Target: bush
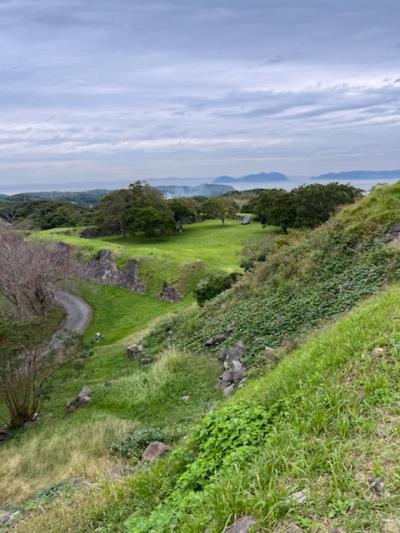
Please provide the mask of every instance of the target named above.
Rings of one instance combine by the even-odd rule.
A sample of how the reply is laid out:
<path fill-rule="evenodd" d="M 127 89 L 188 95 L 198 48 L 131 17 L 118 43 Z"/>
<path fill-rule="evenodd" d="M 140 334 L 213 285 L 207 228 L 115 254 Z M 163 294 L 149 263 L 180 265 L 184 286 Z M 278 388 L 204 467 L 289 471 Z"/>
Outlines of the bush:
<path fill-rule="evenodd" d="M 139 459 L 142 453 L 151 442 L 158 441 L 169 441 L 170 437 L 167 432 L 157 428 L 148 428 L 146 429 L 130 431 L 115 441 L 110 448 L 110 453 L 127 459 Z"/>
<path fill-rule="evenodd" d="M 227 276 L 216 274 L 209 277 L 199 282 L 194 292 L 195 297 L 197 302 L 202 307 L 206 301 L 212 299 L 222 292 L 230 288 L 235 282 L 240 274 L 232 273 Z"/>

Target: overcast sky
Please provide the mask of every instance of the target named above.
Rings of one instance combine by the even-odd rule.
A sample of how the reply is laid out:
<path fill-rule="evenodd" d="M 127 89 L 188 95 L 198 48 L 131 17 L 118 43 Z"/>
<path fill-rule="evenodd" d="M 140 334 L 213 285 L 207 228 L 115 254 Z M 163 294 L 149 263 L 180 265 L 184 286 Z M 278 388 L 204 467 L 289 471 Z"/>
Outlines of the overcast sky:
<path fill-rule="evenodd" d="M 315 175 L 323 172 L 356 169 L 400 169 L 400 0 L 229 0 L 0 0 L 0 185 L 72 184 L 79 181 L 108 183 L 142 177 L 239 175 L 261 171 L 279 171 L 294 175 Z"/>

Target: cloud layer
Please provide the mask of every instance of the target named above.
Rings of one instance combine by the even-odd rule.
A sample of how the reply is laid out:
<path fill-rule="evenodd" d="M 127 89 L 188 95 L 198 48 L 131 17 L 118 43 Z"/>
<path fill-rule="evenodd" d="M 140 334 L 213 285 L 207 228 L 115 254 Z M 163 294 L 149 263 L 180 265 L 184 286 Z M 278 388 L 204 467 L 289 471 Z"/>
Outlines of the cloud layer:
<path fill-rule="evenodd" d="M 297 176 L 353 168 L 400 168 L 400 46 L 398 34 L 400 7 L 398 0 L 323 0 L 202 0 L 96 0 L 0 0 L 0 184 L 47 182 L 62 186 L 64 182 L 128 180 L 139 177 L 235 174 L 277 169 Z"/>

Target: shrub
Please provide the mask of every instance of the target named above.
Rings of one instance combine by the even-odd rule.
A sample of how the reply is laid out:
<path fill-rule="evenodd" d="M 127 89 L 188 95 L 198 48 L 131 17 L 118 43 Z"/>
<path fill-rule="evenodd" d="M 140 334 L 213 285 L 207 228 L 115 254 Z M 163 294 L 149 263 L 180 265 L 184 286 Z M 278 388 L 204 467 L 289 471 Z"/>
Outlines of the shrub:
<path fill-rule="evenodd" d="M 110 448 L 110 453 L 127 459 L 138 459 L 148 445 L 154 441 L 169 441 L 170 439 L 166 431 L 164 431 L 158 428 L 148 428 L 146 429 L 136 430 L 128 432 L 114 442 Z"/>
<path fill-rule="evenodd" d="M 206 301 L 212 299 L 219 294 L 224 291 L 230 288 L 237 279 L 239 275 L 236 273 L 232 273 L 227 276 L 216 274 L 209 277 L 199 282 L 194 292 L 196 299 L 197 303 L 202 307 Z"/>

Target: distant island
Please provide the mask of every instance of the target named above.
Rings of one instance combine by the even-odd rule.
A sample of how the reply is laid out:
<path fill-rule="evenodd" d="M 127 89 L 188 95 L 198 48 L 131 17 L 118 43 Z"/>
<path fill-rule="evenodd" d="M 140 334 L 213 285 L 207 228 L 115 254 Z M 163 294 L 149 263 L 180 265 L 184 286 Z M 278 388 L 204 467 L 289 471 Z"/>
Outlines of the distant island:
<path fill-rule="evenodd" d="M 366 180 L 389 179 L 400 179 L 400 170 L 390 170 L 375 171 L 363 170 L 357 170 L 353 171 L 348 171 L 333 173 L 328 173 L 317 176 L 311 178 L 312 180 L 323 181 L 350 180 Z"/>
<path fill-rule="evenodd" d="M 246 176 L 236 178 L 229 176 L 220 176 L 214 179 L 213 182 L 214 184 L 227 183 L 257 183 L 272 182 L 289 181 L 289 178 L 285 175 L 281 173 L 277 172 L 273 172 L 269 173 L 261 172 L 263 173 L 244 175 Z"/>

